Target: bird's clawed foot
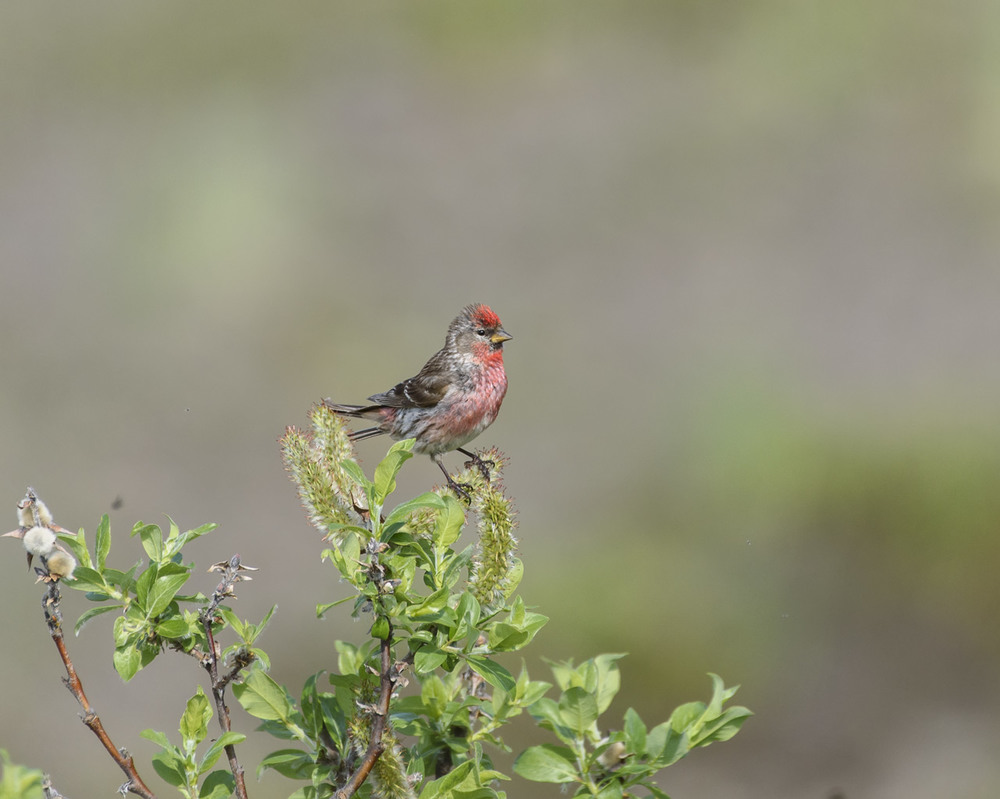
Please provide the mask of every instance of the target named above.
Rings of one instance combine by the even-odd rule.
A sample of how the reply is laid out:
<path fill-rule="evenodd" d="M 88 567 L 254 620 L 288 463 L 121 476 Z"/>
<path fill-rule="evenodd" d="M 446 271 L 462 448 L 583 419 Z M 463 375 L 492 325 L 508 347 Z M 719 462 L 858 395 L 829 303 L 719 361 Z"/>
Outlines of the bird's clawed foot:
<path fill-rule="evenodd" d="M 491 472 L 497 465 L 495 461 L 488 459 L 483 459 L 478 455 L 462 448 L 456 450 L 470 458 L 463 464 L 467 467 L 474 465 L 478 468 L 484 480 L 489 481 Z"/>
<path fill-rule="evenodd" d="M 456 493 L 460 498 L 464 499 L 467 503 L 471 504 L 471 493 L 473 490 L 473 486 L 466 483 L 460 483 L 456 481 L 448 475 L 447 486 Z"/>
<path fill-rule="evenodd" d="M 471 493 L 473 489 L 472 485 L 458 482 L 453 478 L 444 465 L 439 455 L 432 455 L 432 460 L 438 465 L 445 477 L 447 482 L 447 486 L 457 494 L 461 498 L 471 505 Z"/>

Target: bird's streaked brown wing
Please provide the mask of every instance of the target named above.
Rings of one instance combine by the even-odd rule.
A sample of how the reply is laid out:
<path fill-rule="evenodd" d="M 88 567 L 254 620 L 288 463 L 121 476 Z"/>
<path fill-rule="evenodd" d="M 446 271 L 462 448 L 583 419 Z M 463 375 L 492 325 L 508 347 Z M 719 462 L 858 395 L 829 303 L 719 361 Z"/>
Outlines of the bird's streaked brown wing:
<path fill-rule="evenodd" d="M 439 352 L 428 361 L 417 375 L 402 381 L 388 391 L 368 397 L 370 401 L 379 405 L 398 408 L 417 407 L 425 408 L 437 405 L 452 385 L 452 375 L 439 363 L 443 358 L 443 353 Z"/>

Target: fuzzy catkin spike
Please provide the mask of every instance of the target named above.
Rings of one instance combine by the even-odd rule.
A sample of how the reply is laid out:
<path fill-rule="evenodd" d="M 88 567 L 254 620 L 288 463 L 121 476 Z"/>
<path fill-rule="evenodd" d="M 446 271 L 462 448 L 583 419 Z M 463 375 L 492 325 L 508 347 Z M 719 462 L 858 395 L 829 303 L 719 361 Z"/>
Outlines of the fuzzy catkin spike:
<path fill-rule="evenodd" d="M 345 460 L 356 460 L 356 452 L 342 417 L 335 413 L 323 402 L 314 406 L 310 414 L 313 429 L 314 449 L 319 463 L 332 476 L 334 484 L 340 487 L 346 496 L 349 508 L 355 520 L 361 520 L 358 511 L 369 509 L 366 493 L 345 471 L 342 465 Z"/>
<path fill-rule="evenodd" d="M 298 492 L 311 524 L 324 533 L 328 533 L 332 524 L 357 524 L 361 522 L 358 498 L 359 488 L 341 467 L 342 460 L 353 458 L 353 449 L 342 423 L 332 412 L 320 405 L 314 408 L 311 417 L 314 432 L 308 433 L 290 426 L 281 440 L 283 460 L 298 488 Z"/>
<path fill-rule="evenodd" d="M 437 524 L 438 519 L 438 515 L 437 511 L 427 508 L 420 508 L 408 514 L 406 523 L 408 529 L 415 537 L 422 538 L 430 538 Z"/>
<path fill-rule="evenodd" d="M 373 768 L 378 787 L 378 793 L 386 799 L 414 799 L 415 795 L 410 781 L 406 772 L 406 762 L 401 748 L 392 730 L 387 726 L 383 733 L 382 739 L 385 749 Z"/>
<path fill-rule="evenodd" d="M 383 729 L 381 741 L 385 748 L 376 762 L 372 771 L 377 785 L 375 795 L 384 799 L 415 799 L 415 793 L 406 772 L 406 762 L 401 748 L 390 725 L 387 723 Z M 364 756 L 371 741 L 372 721 L 371 716 L 363 712 L 357 712 L 349 723 L 349 734 L 354 752 L 359 758 Z"/>
<path fill-rule="evenodd" d="M 406 775 L 406 760 L 403 756 L 403 750 L 390 727 L 387 724 L 382 733 L 382 743 L 385 747 L 372 770 L 376 785 L 375 795 L 387 799 L 414 799 L 413 787 Z M 351 734 L 356 752 L 360 751 L 358 756 L 362 757 L 368 748 L 368 743 L 371 739 L 371 728 L 363 723 L 351 722 Z"/>
<path fill-rule="evenodd" d="M 339 483 L 342 479 L 343 473 L 341 462 L 355 457 L 355 452 L 347 431 L 340 417 L 323 404 L 317 404 L 311 409 L 310 418 L 313 429 L 314 448 L 320 463 L 332 474 L 337 476 Z"/>
<path fill-rule="evenodd" d="M 469 588 L 478 601 L 485 607 L 496 607 L 504 602 L 515 586 L 517 570 L 517 538 L 512 534 L 516 525 L 515 512 L 511 500 L 504 494 L 501 475 L 506 459 L 495 447 L 477 454 L 483 459 L 495 463 L 488 481 L 483 478 L 477 467 L 470 467 L 458 477 L 459 481 L 467 482 L 473 485 L 472 507 L 476 514 L 479 542 L 472 560 Z"/>
<path fill-rule="evenodd" d="M 300 499 L 307 512 L 309 522 L 323 533 L 327 532 L 331 523 L 348 523 L 349 515 L 328 473 L 312 457 L 310 436 L 297 429 L 290 427 L 281 441 L 283 458 L 287 469 L 297 486 Z"/>

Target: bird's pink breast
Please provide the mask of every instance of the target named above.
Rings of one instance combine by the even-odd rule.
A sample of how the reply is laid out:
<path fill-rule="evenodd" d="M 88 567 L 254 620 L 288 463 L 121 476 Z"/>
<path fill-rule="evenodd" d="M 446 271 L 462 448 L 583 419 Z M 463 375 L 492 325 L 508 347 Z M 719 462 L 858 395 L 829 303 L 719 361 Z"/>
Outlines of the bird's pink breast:
<path fill-rule="evenodd" d="M 507 388 L 507 381 L 501 358 L 491 363 L 479 375 L 470 389 L 447 395 L 432 413 L 424 412 L 419 420 L 415 419 L 407 434 L 417 436 L 418 442 L 415 451 L 430 454 L 437 454 L 453 450 L 472 440 L 496 420 Z"/>

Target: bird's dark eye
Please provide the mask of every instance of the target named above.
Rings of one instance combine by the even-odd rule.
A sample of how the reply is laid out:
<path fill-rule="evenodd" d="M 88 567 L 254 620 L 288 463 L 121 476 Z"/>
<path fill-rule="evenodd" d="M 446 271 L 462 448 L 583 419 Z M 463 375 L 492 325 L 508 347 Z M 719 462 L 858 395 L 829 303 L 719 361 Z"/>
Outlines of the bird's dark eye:
<path fill-rule="evenodd" d="M 486 336 L 488 331 L 484 328 L 480 328 L 476 330 L 476 334 L 480 336 Z"/>

